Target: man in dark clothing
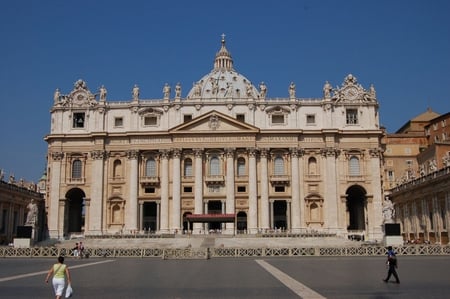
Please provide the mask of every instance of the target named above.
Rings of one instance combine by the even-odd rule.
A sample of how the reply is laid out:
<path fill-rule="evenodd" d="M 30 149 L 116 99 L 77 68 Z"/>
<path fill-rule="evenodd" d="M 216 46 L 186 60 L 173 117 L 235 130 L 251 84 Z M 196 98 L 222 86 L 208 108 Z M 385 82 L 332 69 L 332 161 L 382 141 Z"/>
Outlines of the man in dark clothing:
<path fill-rule="evenodd" d="M 397 259 L 396 255 L 392 248 L 392 246 L 388 246 L 387 258 L 387 262 L 386 263 L 388 266 L 388 271 L 387 278 L 382 281 L 387 282 L 388 282 L 391 276 L 392 274 L 396 280 L 396 283 L 400 283 L 400 281 L 398 275 L 396 271 L 397 265 L 398 267 Z"/>

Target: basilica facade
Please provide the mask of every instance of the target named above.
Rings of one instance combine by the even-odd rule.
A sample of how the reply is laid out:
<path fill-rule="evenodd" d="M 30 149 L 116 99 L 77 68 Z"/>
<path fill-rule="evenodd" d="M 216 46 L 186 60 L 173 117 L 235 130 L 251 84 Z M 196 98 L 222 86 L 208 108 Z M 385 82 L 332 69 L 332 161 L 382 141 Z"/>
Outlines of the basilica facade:
<path fill-rule="evenodd" d="M 56 89 L 51 110 L 51 130 L 45 138 L 48 144 L 48 181 L 47 206 L 49 235 L 53 238 L 60 238 L 74 234 L 94 235 L 154 233 L 197 234 L 216 232 L 230 235 L 240 233 L 255 234 L 277 230 L 299 233 L 314 230 L 346 237 L 355 234 L 371 240 L 381 240 L 382 236 L 381 131 L 379 126 L 378 103 L 373 85 L 365 90 L 353 75 L 346 76 L 342 84 L 334 88 L 327 81 L 318 98 L 299 98 L 294 83 L 287 82 L 285 98 L 268 98 L 266 85 L 262 82 L 256 86 L 234 68 L 233 60 L 222 38 L 220 50 L 216 54 L 212 70 L 195 83 L 186 95 L 182 95 L 181 85 L 164 85 L 161 99 L 142 99 L 137 84 L 132 90 L 130 100 L 109 102 L 105 86 L 92 93 L 84 80 L 78 80 L 67 95 Z"/>

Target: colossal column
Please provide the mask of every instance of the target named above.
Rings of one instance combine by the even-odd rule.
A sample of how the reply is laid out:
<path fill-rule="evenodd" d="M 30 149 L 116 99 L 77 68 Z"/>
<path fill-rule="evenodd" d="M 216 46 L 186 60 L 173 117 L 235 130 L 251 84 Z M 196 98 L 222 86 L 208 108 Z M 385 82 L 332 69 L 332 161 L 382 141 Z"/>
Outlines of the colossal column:
<path fill-rule="evenodd" d="M 181 168 L 181 164 L 180 160 L 181 156 L 181 149 L 173 149 L 173 163 L 172 182 L 173 186 L 172 187 L 172 204 L 173 202 L 172 211 L 172 226 L 171 228 L 175 231 L 180 231 L 181 227 Z"/>
<path fill-rule="evenodd" d="M 129 161 L 130 165 L 129 193 L 129 197 L 126 204 L 127 216 L 125 220 L 125 227 L 129 232 L 136 231 L 138 227 L 137 222 L 138 224 L 138 203 L 137 199 L 138 189 L 138 156 L 139 154 L 137 150 L 128 150 L 127 153 L 127 157 Z"/>
<path fill-rule="evenodd" d="M 59 213 L 60 189 L 59 188 L 61 181 L 61 162 L 64 156 L 64 152 L 51 152 L 51 165 L 50 180 L 51 184 L 50 189 L 50 201 L 48 215 L 48 219 L 49 237 L 58 239 L 63 237 L 63 231 L 58 229 L 60 216 Z"/>
<path fill-rule="evenodd" d="M 322 154 L 325 158 L 325 176 L 324 183 L 325 189 L 324 194 L 324 198 L 327 199 L 325 209 L 326 209 L 325 214 L 326 214 L 325 221 L 326 222 L 325 226 L 330 228 L 335 233 L 338 229 L 338 206 L 337 204 L 339 199 L 338 192 L 337 184 L 338 182 L 337 178 L 336 159 L 338 152 L 335 148 L 328 147 L 322 150 Z"/>
<path fill-rule="evenodd" d="M 257 207 L 257 186 L 256 163 L 256 149 L 252 148 L 248 150 L 249 154 L 249 206 L 248 225 L 247 229 L 250 234 L 256 234 L 258 230 Z"/>
<path fill-rule="evenodd" d="M 227 167 L 226 174 L 226 214 L 235 214 L 235 184 L 234 161 L 234 154 L 235 148 L 225 148 L 226 154 L 226 163 Z M 226 223 L 226 234 L 234 234 L 234 223 Z"/>
<path fill-rule="evenodd" d="M 369 233 L 369 239 L 375 240 L 379 240 L 383 238 L 383 233 L 381 228 L 382 220 L 382 196 L 381 189 L 382 191 L 381 180 L 381 162 L 380 164 L 381 149 L 376 148 L 369 150 L 371 159 L 370 168 L 371 179 L 370 179 L 372 186 L 373 198 L 371 206 L 372 207 L 372 211 L 368 213 Z"/>
<path fill-rule="evenodd" d="M 298 152 L 297 148 L 291 148 L 290 153 L 291 151 L 291 169 L 292 173 L 291 182 L 292 189 L 291 210 L 291 231 L 294 233 L 300 233 L 300 211 L 299 182 L 299 171 Z"/>
<path fill-rule="evenodd" d="M 160 224 L 161 222 L 160 231 L 163 232 L 168 232 L 169 228 L 169 161 L 168 163 L 169 155 L 169 151 L 163 150 L 161 153 L 161 203 Z"/>
<path fill-rule="evenodd" d="M 260 176 L 261 182 L 261 225 L 261 229 L 266 230 L 270 228 L 269 219 L 270 219 L 269 212 L 269 199 L 268 170 L 268 166 L 267 157 L 268 149 L 261 149 L 260 152 L 261 174 Z"/>
<path fill-rule="evenodd" d="M 195 182 L 194 205 L 194 214 L 202 214 L 202 210 L 203 208 L 202 204 L 203 196 L 203 176 L 202 172 L 203 160 L 202 162 L 203 150 L 201 149 L 194 149 L 195 161 Z M 193 223 L 193 233 L 198 234 L 202 228 L 201 223 Z"/>
<path fill-rule="evenodd" d="M 87 233 L 93 235 L 98 235 L 102 234 L 103 212 L 103 203 L 104 169 L 104 161 L 107 154 L 105 151 L 101 150 L 91 151 L 91 158 L 93 159 L 92 172 L 91 179 L 92 177 L 91 185 L 92 185 L 90 202 L 89 213 L 89 226 Z"/>

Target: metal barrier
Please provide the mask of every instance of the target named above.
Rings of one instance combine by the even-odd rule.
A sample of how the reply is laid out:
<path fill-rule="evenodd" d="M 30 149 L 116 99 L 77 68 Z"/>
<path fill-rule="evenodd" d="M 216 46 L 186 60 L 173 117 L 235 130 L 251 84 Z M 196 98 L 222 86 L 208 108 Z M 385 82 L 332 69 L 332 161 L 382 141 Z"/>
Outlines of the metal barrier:
<path fill-rule="evenodd" d="M 343 247 L 295 247 L 269 248 L 265 247 L 259 248 L 227 248 L 223 247 L 213 248 L 112 248 L 87 248 L 84 252 L 85 257 L 124 258 L 128 257 L 133 258 L 151 258 L 174 259 L 199 259 L 220 258 L 253 257 L 287 257 L 310 256 L 385 256 L 386 252 L 386 248 L 382 246 L 347 246 Z M 40 258 L 64 256 L 73 256 L 73 250 L 70 248 L 56 247 L 42 247 L 24 248 L 0 247 L 0 257 L 7 258 Z M 428 256 L 433 255 L 450 255 L 450 245 L 408 245 L 394 248 L 398 255 Z"/>

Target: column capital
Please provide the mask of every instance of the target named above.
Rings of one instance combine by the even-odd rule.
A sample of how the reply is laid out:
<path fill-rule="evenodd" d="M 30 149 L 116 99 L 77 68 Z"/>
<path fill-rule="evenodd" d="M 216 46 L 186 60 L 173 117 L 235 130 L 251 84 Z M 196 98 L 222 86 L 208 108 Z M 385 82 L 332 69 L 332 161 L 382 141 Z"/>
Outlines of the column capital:
<path fill-rule="evenodd" d="M 262 157 L 263 157 L 267 158 L 270 150 L 269 148 L 260 148 L 259 150 L 261 158 Z"/>
<path fill-rule="evenodd" d="M 227 158 L 234 158 L 235 150 L 237 149 L 233 148 L 225 148 L 225 153 Z"/>
<path fill-rule="evenodd" d="M 159 152 L 161 156 L 162 159 L 168 159 L 170 154 L 170 150 L 166 149 L 161 149 L 163 150 L 159 150 Z"/>
<path fill-rule="evenodd" d="M 91 158 L 95 160 L 103 160 L 108 157 L 108 152 L 103 150 L 95 150 L 90 152 Z"/>
<path fill-rule="evenodd" d="M 199 148 L 195 148 L 193 149 L 194 155 L 195 157 L 200 158 L 202 157 L 203 153 L 203 149 Z"/>
<path fill-rule="evenodd" d="M 258 150 L 258 149 L 253 147 L 251 148 L 247 148 L 247 151 L 250 157 L 256 157 Z"/>
<path fill-rule="evenodd" d="M 335 157 L 335 158 L 340 154 L 340 150 L 336 148 L 330 147 L 325 148 L 321 149 L 321 154 L 325 157 Z"/>
<path fill-rule="evenodd" d="M 173 157 L 176 158 L 180 158 L 182 153 L 182 149 L 178 148 L 173 148 L 175 149 L 171 149 Z"/>
<path fill-rule="evenodd" d="M 64 155 L 64 153 L 62 152 L 53 152 L 52 151 L 51 156 L 54 161 L 61 161 L 63 159 Z"/>
<path fill-rule="evenodd" d="M 127 151 L 126 152 L 127 158 L 131 160 L 133 159 L 137 159 L 139 155 L 139 151 L 137 150 L 129 150 Z"/>
<path fill-rule="evenodd" d="M 305 151 L 303 148 L 299 148 L 295 147 L 294 148 L 290 148 L 290 152 L 292 157 L 297 157 L 295 158 L 302 157 L 304 155 Z"/>
<path fill-rule="evenodd" d="M 383 149 L 377 148 L 371 148 L 370 150 L 369 148 L 369 153 L 372 158 L 376 158 L 380 157 L 383 151 L 381 150 Z"/>

